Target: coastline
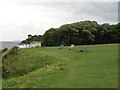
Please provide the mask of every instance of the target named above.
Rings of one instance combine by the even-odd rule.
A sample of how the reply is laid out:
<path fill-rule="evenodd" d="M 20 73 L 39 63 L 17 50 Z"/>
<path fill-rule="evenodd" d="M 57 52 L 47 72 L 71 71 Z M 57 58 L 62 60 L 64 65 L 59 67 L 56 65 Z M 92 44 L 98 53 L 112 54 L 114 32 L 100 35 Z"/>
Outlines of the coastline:
<path fill-rule="evenodd" d="M 1 50 L 5 48 L 9 48 L 8 49 L 13 47 L 14 46 L 19 44 L 21 42 L 19 41 L 0 41 L 0 50 Z"/>

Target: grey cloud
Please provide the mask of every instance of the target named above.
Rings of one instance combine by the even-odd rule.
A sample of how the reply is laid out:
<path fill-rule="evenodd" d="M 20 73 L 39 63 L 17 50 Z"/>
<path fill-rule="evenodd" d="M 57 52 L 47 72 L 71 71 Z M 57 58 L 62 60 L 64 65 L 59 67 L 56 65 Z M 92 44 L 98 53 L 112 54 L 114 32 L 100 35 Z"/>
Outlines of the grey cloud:
<path fill-rule="evenodd" d="M 10 25 L 9 28 L 6 24 L 5 27 L 1 27 L 3 28 L 4 39 L 8 40 L 9 39 L 17 39 L 15 40 L 25 39 L 28 34 L 33 34 L 31 35 L 38 34 L 42 34 L 47 30 L 50 28 L 57 28 L 61 25 L 68 23 L 72 23 L 84 20 L 95 20 L 100 23 L 108 22 L 109 23 L 117 23 L 118 16 L 118 3 L 116 2 L 33 2 L 35 1 L 31 2 L 27 1 L 25 2 L 23 1 L 22 3 L 16 1 L 15 4 L 16 5 L 20 6 L 19 10 L 20 9 L 24 7 L 25 7 L 26 11 L 29 10 L 29 12 L 25 14 L 31 14 L 30 16 L 27 21 L 27 15 L 26 15 L 23 17 L 21 22 L 19 23 L 20 20 L 17 21 L 15 25 Z M 5 33 L 7 29 L 12 35 L 14 34 L 16 38 L 15 38 L 8 34 L 10 33 Z M 39 12 L 39 8 L 41 10 L 41 6 L 44 10 L 40 11 Z M 25 22 L 24 21 L 24 18 L 26 22 L 25 25 L 21 23 Z M 32 12 L 34 10 L 36 10 L 35 14 L 32 14 L 34 12 Z M 32 17 L 36 17 L 37 18 L 32 18 Z M 33 10 L 31 11 L 31 10 L 33 7 Z M 22 12 L 23 8 L 21 11 Z M 42 15 L 44 16 L 39 16 Z"/>
<path fill-rule="evenodd" d="M 72 13 L 71 15 L 76 16 L 80 15 L 78 16 L 80 16 L 79 18 L 81 17 L 80 14 L 84 14 L 93 16 L 100 17 L 105 20 L 107 20 L 107 22 L 117 22 L 118 20 L 118 3 L 116 2 L 42 2 L 38 3 L 25 3 L 28 5 L 32 5 L 43 6 L 51 8 L 56 8 L 59 12 L 59 10 L 64 11 L 68 13 L 70 15 L 70 13 Z M 75 16 L 74 18 L 76 18 Z"/>

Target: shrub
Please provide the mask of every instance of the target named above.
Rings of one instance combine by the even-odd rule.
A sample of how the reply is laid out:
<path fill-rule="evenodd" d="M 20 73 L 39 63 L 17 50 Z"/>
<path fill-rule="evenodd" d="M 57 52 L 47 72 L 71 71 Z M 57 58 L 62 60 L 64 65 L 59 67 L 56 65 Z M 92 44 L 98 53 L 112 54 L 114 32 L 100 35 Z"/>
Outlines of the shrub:
<path fill-rule="evenodd" d="M 8 50 L 8 48 L 4 48 L 2 51 L 2 53 L 3 53 Z"/>
<path fill-rule="evenodd" d="M 16 53 L 18 51 L 18 47 L 14 46 L 13 48 L 7 50 L 6 52 L 2 53 L 2 57 L 3 59 L 7 57 L 8 55 Z"/>

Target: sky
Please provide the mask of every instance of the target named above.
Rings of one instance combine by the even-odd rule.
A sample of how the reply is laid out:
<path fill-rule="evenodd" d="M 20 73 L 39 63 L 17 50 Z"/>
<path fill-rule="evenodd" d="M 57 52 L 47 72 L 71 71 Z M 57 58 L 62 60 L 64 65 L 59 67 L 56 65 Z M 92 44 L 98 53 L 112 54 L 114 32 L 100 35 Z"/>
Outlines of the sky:
<path fill-rule="evenodd" d="M 118 23 L 118 0 L 75 0 L 0 0 L 0 41 L 19 41 L 24 40 L 26 39 L 28 34 L 37 35 L 42 35 L 46 32 L 45 31 L 51 28 L 58 28 L 62 25 L 65 24 L 78 22 L 87 20 L 96 21 L 100 24 L 107 23 L 114 24 Z"/>

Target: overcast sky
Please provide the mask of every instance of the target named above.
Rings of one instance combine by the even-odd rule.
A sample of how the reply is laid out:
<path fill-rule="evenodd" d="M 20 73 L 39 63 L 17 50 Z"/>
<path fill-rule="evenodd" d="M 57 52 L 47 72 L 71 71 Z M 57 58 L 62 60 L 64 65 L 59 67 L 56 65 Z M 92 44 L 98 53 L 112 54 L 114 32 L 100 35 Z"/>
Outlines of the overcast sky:
<path fill-rule="evenodd" d="M 88 0 L 82 0 L 84 1 L 76 0 L 45 0 L 47 1 L 43 0 L 1 0 L 0 3 L 0 40 L 4 41 L 8 41 L 23 40 L 27 37 L 28 34 L 37 35 L 42 34 L 46 33 L 44 32 L 50 28 L 57 28 L 64 24 L 77 22 L 80 21 L 90 20 L 92 21 L 94 20 L 101 24 L 104 23 L 116 24 L 118 21 L 118 0 L 96 0 L 92 0 L 88 2 Z"/>

